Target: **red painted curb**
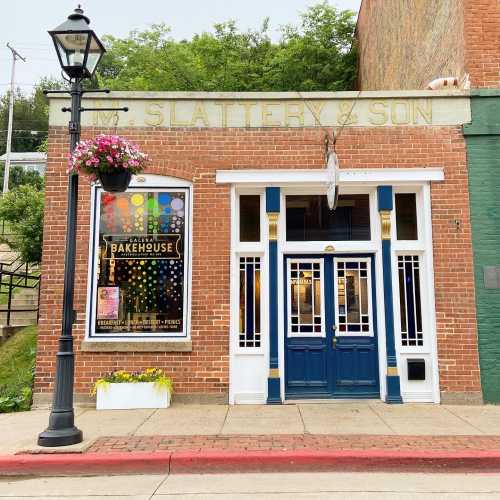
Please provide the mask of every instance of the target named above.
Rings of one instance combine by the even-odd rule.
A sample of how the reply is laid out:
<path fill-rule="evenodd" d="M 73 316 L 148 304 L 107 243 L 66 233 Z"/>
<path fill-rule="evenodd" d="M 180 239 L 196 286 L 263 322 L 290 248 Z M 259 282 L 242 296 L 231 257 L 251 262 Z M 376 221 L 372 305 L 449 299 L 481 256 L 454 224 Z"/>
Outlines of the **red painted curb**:
<path fill-rule="evenodd" d="M 0 456 L 0 475 L 20 476 L 27 475 L 90 475 L 114 473 L 115 474 L 150 473 L 169 473 L 171 452 L 145 453 L 135 453 L 121 452 L 119 453 L 73 453 L 69 454 L 63 453 L 7 455 Z"/>
<path fill-rule="evenodd" d="M 375 450 L 307 450 L 234 452 L 213 450 L 198 452 L 173 452 L 169 469 L 171 473 L 247 472 L 298 471 L 381 471 L 404 472 L 416 471 L 437 472 L 464 471 L 500 472 L 500 451 L 473 451 L 441 452 L 422 450 L 411 451 Z"/>
<path fill-rule="evenodd" d="M 129 452 L 107 453 L 63 453 L 8 455 L 0 456 L 0 476 L 49 475 L 78 475 L 164 473 L 200 473 L 298 471 L 375 471 L 408 472 L 412 471 L 429 472 L 500 472 L 500 451 L 464 451 L 441 452 L 429 450 L 402 451 L 384 450 L 297 450 L 237 451 L 220 450 L 202 451 L 194 451 L 176 452 Z"/>

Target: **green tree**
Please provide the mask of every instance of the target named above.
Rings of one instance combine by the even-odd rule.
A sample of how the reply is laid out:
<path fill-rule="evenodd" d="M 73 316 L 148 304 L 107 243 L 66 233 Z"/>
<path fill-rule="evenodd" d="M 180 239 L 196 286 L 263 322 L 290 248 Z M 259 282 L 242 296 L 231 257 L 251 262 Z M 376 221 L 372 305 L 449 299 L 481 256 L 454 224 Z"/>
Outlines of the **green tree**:
<path fill-rule="evenodd" d="M 175 41 L 171 38 L 169 26 L 158 24 L 143 32 L 134 31 L 126 38 L 104 37 L 108 50 L 98 68 L 98 80 L 103 86 L 118 90 L 189 90 L 212 91 L 272 91 L 347 90 L 353 87 L 356 76 L 356 53 L 354 44 L 355 14 L 350 11 L 340 11 L 325 1 L 309 8 L 302 16 L 298 26 L 288 25 L 281 28 L 281 40 L 273 44 L 269 35 L 269 20 L 265 19 L 260 29 L 240 33 L 234 21 L 216 24 L 213 32 L 196 35 L 190 40 Z"/>
<path fill-rule="evenodd" d="M 270 81 L 275 90 L 332 91 L 348 90 L 353 88 L 357 74 L 357 56 L 354 43 L 354 13 L 350 11 L 340 11 L 331 6 L 326 1 L 309 8 L 307 12 L 301 15 L 301 22 L 299 27 L 288 25 L 284 27 L 280 47 L 271 64 Z"/>
<path fill-rule="evenodd" d="M 43 226 L 44 193 L 29 185 L 22 185 L 15 189 L 10 191 L 0 198 L 0 218 L 8 222 L 13 234 L 12 236 L 5 236 L 0 239 L 8 244 L 10 248 L 19 253 L 23 261 L 30 264 L 41 262 L 42 250 Z"/>
<path fill-rule="evenodd" d="M 26 152 L 37 151 L 37 149 L 47 137 L 48 123 L 48 101 L 46 97 L 43 93 L 43 89 L 48 89 L 61 88 L 61 81 L 45 78 L 44 77 L 35 87 L 33 91 L 30 95 L 26 95 L 19 89 L 15 90 L 14 99 L 13 122 L 12 147 L 12 152 Z M 10 90 L 0 97 L 0 155 L 5 154 L 7 136 L 8 120 L 9 100 Z"/>
<path fill-rule="evenodd" d="M 31 185 L 37 190 L 44 190 L 44 179 L 37 171 L 31 170 L 27 170 L 20 166 L 11 164 L 9 175 L 9 189 L 12 190 L 23 185 Z M 0 163 L 0 186 L 3 186 L 3 181 L 5 165 L 4 163 Z"/>

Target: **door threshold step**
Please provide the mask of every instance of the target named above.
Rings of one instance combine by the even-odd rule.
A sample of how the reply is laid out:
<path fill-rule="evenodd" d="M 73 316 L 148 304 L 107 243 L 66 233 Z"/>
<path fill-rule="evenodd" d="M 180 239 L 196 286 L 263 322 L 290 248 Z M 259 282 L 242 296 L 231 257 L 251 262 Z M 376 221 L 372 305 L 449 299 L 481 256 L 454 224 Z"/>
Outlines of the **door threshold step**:
<path fill-rule="evenodd" d="M 382 403 L 382 400 L 378 398 L 373 398 L 347 399 L 318 399 L 311 398 L 309 399 L 286 399 L 284 402 L 285 405 L 308 404 L 365 404 Z"/>

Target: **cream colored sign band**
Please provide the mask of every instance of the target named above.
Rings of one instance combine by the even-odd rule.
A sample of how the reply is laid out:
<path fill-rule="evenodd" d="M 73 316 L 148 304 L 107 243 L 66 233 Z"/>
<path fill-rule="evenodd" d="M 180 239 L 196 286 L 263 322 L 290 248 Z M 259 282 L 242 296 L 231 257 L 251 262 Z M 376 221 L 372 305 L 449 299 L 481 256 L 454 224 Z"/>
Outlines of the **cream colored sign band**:
<path fill-rule="evenodd" d="M 129 113 L 113 111 L 90 111 L 82 114 L 82 126 L 105 127 L 159 127 L 192 128 L 226 128 L 297 127 L 338 126 L 344 123 L 348 126 L 378 127 L 389 126 L 428 126 L 459 125 L 470 121 L 470 105 L 468 97 L 421 97 L 411 98 L 400 97 L 396 98 L 350 99 L 309 99 L 305 102 L 301 100 L 197 99 L 100 99 L 85 99 L 84 107 L 100 108 L 128 106 Z M 61 107 L 69 105 L 64 99 L 51 99 L 49 125 L 58 126 L 67 126 L 68 115 L 60 111 Z M 350 109 L 356 103 L 350 115 Z"/>

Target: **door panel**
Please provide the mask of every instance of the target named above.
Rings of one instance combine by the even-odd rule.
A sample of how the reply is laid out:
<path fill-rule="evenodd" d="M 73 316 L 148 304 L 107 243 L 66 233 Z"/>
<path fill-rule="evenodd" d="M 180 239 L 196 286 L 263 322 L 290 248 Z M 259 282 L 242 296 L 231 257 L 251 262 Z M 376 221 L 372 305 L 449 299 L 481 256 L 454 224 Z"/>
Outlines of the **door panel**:
<path fill-rule="evenodd" d="M 329 355 L 325 331 L 324 298 L 324 263 L 322 259 L 313 258 L 288 259 L 285 267 L 286 313 L 286 349 L 285 362 L 287 397 L 329 397 L 328 359 Z"/>
<path fill-rule="evenodd" d="M 298 256 L 285 258 L 285 392 L 287 398 L 319 397 L 324 398 L 348 398 L 379 397 L 378 363 L 375 296 L 373 284 L 374 266 L 372 256 L 335 256 L 327 255 L 311 258 Z"/>

